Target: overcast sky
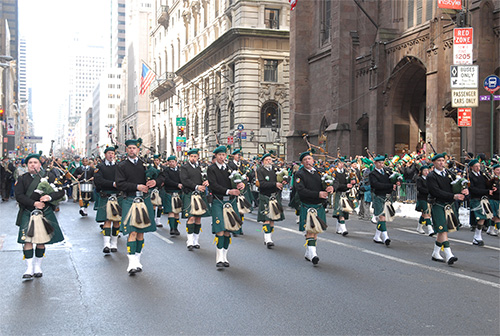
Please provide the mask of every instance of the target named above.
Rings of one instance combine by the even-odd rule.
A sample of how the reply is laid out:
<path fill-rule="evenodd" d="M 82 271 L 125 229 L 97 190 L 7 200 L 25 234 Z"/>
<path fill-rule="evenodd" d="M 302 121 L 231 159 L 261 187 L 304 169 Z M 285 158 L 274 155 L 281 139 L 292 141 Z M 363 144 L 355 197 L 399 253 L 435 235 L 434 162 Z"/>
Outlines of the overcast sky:
<path fill-rule="evenodd" d="M 44 137 L 44 142 L 41 149 L 48 154 L 51 139 L 54 139 L 55 129 L 58 108 L 67 95 L 69 43 L 76 34 L 97 40 L 109 29 L 110 19 L 108 0 L 48 0 L 44 1 L 36 0 L 19 0 L 19 6 L 20 36 L 27 39 L 27 75 L 28 87 L 32 88 L 33 115 L 35 124 L 35 135 Z"/>

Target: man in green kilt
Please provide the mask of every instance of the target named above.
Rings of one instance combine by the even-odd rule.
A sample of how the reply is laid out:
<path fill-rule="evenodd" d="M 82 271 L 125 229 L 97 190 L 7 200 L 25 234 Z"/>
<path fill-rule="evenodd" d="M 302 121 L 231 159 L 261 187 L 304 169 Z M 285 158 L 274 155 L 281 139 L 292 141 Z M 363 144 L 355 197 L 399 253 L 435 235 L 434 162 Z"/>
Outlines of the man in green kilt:
<path fill-rule="evenodd" d="M 68 170 L 74 177 L 76 169 L 82 165 L 80 156 L 76 154 L 73 158 L 73 161 L 71 161 L 68 167 Z M 78 190 L 78 186 L 76 183 L 72 188 L 72 192 L 71 192 L 73 200 L 75 203 L 77 202 L 79 197 Z"/>
<path fill-rule="evenodd" d="M 244 182 L 246 188 L 240 192 L 245 198 L 250 205 L 253 204 L 254 200 L 250 186 L 248 182 L 253 179 L 253 170 L 249 169 L 249 163 L 242 160 L 241 149 L 238 148 L 232 151 L 232 160 L 229 160 L 227 164 L 229 168 L 233 171 L 238 171 L 242 176 L 245 175 L 247 176 L 246 182 Z M 243 235 L 242 227 L 240 230 L 233 232 L 233 236 L 237 236 L 239 234 Z M 242 223 L 244 220 L 244 216 L 241 214 Z M 254 210 L 251 206 L 250 211 Z"/>
<path fill-rule="evenodd" d="M 131 275 L 142 271 L 141 257 L 144 244 L 144 232 L 156 232 L 156 226 L 153 220 L 154 216 L 154 212 L 149 193 L 149 189 L 161 184 L 161 180 L 151 179 L 147 182 L 146 173 L 147 166 L 138 156 L 140 151 L 141 139 L 126 140 L 126 146 L 127 158 L 119 163 L 116 168 L 115 179 L 117 189 L 124 192 L 126 196 L 123 201 L 122 206 L 122 220 L 120 229 L 124 235 L 128 235 L 127 244 L 127 248 L 129 263 L 126 271 Z"/>
<path fill-rule="evenodd" d="M 225 146 L 219 146 L 212 152 L 216 155 L 215 163 L 208 167 L 207 174 L 209 185 L 213 196 L 212 209 L 212 233 L 216 235 L 215 240 L 217 244 L 216 255 L 216 268 L 229 267 L 229 263 L 227 259 L 227 253 L 230 243 L 230 236 L 232 231 L 238 230 L 241 226 L 241 219 L 238 212 L 237 203 L 237 197 L 245 187 L 244 183 L 240 182 L 234 188 L 229 177 L 230 174 L 229 169 L 225 162 L 227 150 Z"/>
<path fill-rule="evenodd" d="M 417 196 L 416 211 L 422 212 L 417 226 L 417 232 L 425 235 L 424 227 L 426 227 L 428 231 L 427 232 L 429 236 L 433 236 L 435 233 L 433 229 L 432 221 L 431 216 L 431 208 L 428 202 L 427 176 L 429 173 L 429 167 L 425 165 L 420 167 L 420 174 L 416 180 L 417 192 Z"/>
<path fill-rule="evenodd" d="M 173 198 L 178 200 L 176 203 L 182 199 L 182 192 L 183 186 L 180 177 L 180 170 L 178 167 L 177 157 L 173 155 L 167 158 L 168 167 L 163 170 L 162 175 L 163 175 L 164 187 L 161 192 L 162 193 L 163 209 L 165 213 L 168 213 L 168 221 L 170 228 L 170 235 L 176 236 L 181 234 L 178 230 L 179 216 L 179 211 L 182 212 L 182 206 L 180 209 L 174 208 L 172 202 Z"/>
<path fill-rule="evenodd" d="M 284 214 L 282 206 L 281 192 L 283 188 L 283 184 L 277 181 L 277 174 L 276 169 L 272 164 L 272 158 L 270 153 L 265 153 L 261 159 L 262 165 L 257 170 L 257 179 L 259 182 L 259 206 L 257 218 L 258 221 L 263 223 L 264 243 L 268 248 L 272 248 L 274 245 L 272 238 L 272 234 L 274 231 L 274 222 L 284 220 Z"/>
<path fill-rule="evenodd" d="M 28 172 L 19 177 L 15 186 L 15 195 L 19 205 L 19 211 L 17 216 L 16 225 L 19 226 L 18 243 L 23 244 L 23 252 L 27 267 L 22 279 L 30 280 L 34 277 L 42 277 L 42 271 L 41 266 L 45 251 L 45 245 L 61 242 L 64 238 L 53 210 L 57 201 L 64 197 L 65 192 L 62 188 L 55 190 L 47 183 L 54 183 L 56 178 L 54 174 L 50 172 L 47 177 L 45 171 L 41 170 L 40 154 L 31 154 L 26 157 L 25 161 L 27 164 Z M 33 245 L 37 246 L 33 250 Z"/>
<path fill-rule="evenodd" d="M 337 219 L 336 232 L 338 234 L 340 234 L 345 237 L 348 233 L 346 226 L 345 221 L 349 219 L 349 213 L 341 204 L 348 201 L 346 193 L 355 185 L 355 181 L 351 181 L 349 172 L 345 169 L 345 165 L 344 158 L 339 158 L 337 162 L 337 166 L 335 170 L 335 178 L 333 186 L 335 190 L 333 206 L 333 217 Z"/>
<path fill-rule="evenodd" d="M 163 168 L 161 164 L 161 156 L 157 154 L 153 156 L 153 163 L 149 165 L 148 169 L 149 173 L 148 174 L 149 176 L 154 178 L 158 177 L 163 170 Z M 163 213 L 163 208 L 161 205 L 159 206 L 154 205 L 153 207 L 155 211 L 156 215 L 155 220 L 157 229 L 158 228 L 162 228 L 163 226 L 161 222 L 161 217 Z M 156 187 L 160 188 L 160 185 Z"/>
<path fill-rule="evenodd" d="M 323 187 L 321 176 L 319 172 L 314 168 L 314 161 L 311 152 L 307 151 L 300 154 L 299 158 L 303 166 L 295 175 L 295 187 L 301 201 L 299 231 L 306 231 L 306 248 L 305 259 L 312 262 L 316 266 L 319 261 L 316 250 L 317 234 L 326 228 L 326 221 L 325 204 L 329 194 L 334 191 L 333 186 Z"/>
<path fill-rule="evenodd" d="M 493 216 L 494 216 L 492 220 L 494 224 L 488 227 L 487 234 L 493 236 L 498 236 L 498 231 L 500 223 L 500 164 L 495 164 L 492 166 L 493 174 L 491 181 L 491 186 L 494 191 L 490 198 L 490 204 L 493 211 Z"/>
<path fill-rule="evenodd" d="M 452 182 L 455 180 L 455 176 L 445 169 L 445 154 L 437 154 L 432 157 L 432 161 L 435 169 L 427 175 L 427 185 L 432 206 L 431 210 L 432 218 L 434 225 L 434 230 L 437 234 L 435 243 L 431 259 L 440 262 L 446 262 L 451 266 L 458 260 L 452 253 L 448 239 L 448 234 L 449 230 L 456 230 L 455 226 L 458 226 L 458 221 L 456 218 L 456 209 L 453 207 L 455 200 L 462 201 L 469 192 L 467 188 L 458 193 L 453 192 Z M 446 255 L 444 259 L 440 253 L 442 249 Z"/>
<path fill-rule="evenodd" d="M 203 178 L 201 168 L 198 161 L 199 157 L 198 153 L 200 149 L 192 149 L 187 152 L 189 161 L 180 168 L 180 177 L 183 188 L 183 204 L 182 217 L 187 219 L 186 227 L 187 235 L 187 239 L 186 244 L 189 251 L 200 248 L 199 241 L 199 237 L 201 229 L 201 218 L 210 216 L 210 211 L 206 196 L 206 189 L 210 183 Z M 192 205 L 192 200 L 197 201 Z M 198 200 L 201 196 L 202 201 Z"/>
<path fill-rule="evenodd" d="M 104 244 L 103 252 L 106 256 L 111 252 L 117 252 L 117 248 L 118 236 L 120 228 L 120 210 L 116 205 L 121 206 L 122 197 L 119 196 L 119 192 L 116 187 L 115 176 L 116 171 L 115 152 L 117 147 L 111 146 L 104 150 L 105 159 L 95 168 L 94 177 L 95 185 L 97 193 L 97 205 L 96 222 L 100 223 L 104 223 L 102 232 Z M 108 202 L 111 199 L 111 203 L 108 211 Z"/>
<path fill-rule="evenodd" d="M 94 170 L 90 165 L 88 158 L 82 158 L 82 165 L 75 170 L 75 175 L 79 182 L 80 180 L 79 188 L 80 188 L 78 197 L 80 201 L 80 208 L 79 212 L 82 217 L 88 216 L 87 209 L 92 198 L 93 191 L 86 191 L 85 186 L 89 185 L 93 188 Z"/>
<path fill-rule="evenodd" d="M 374 214 L 377 218 L 377 226 L 375 235 L 373 239 L 375 243 L 384 244 L 389 247 L 391 241 L 388 235 L 386 225 L 386 216 L 384 206 L 386 202 L 391 202 L 391 194 L 400 182 L 394 184 L 390 181 L 389 174 L 385 172 L 383 166 L 384 166 L 385 156 L 379 155 L 374 158 L 375 169 L 369 175 L 370 186 L 373 193 L 373 202 Z"/>

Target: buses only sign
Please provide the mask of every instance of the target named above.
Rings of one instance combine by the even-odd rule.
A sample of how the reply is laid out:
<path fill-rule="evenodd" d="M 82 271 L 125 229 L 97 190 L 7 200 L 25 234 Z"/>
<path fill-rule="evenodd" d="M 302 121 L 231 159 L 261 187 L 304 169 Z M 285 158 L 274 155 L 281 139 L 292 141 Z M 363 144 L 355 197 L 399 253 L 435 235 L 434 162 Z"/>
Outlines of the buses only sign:
<path fill-rule="evenodd" d="M 454 28 L 453 51 L 453 65 L 473 65 L 473 28 Z"/>

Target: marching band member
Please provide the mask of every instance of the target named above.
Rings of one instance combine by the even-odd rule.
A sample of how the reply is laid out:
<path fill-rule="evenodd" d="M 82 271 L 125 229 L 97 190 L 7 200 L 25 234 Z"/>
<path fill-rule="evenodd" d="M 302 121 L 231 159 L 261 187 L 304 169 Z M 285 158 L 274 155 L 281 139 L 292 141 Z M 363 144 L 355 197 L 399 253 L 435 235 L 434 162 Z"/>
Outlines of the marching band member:
<path fill-rule="evenodd" d="M 317 234 L 326 229 L 326 215 L 324 205 L 328 197 L 329 193 L 333 192 L 333 187 L 329 186 L 324 189 L 322 185 L 322 181 L 320 173 L 314 167 L 314 161 L 311 152 L 307 151 L 300 154 L 299 159 L 303 166 L 296 174 L 295 181 L 295 187 L 301 201 L 299 231 L 306 231 L 306 245 L 307 243 L 305 258 L 307 261 L 311 261 L 313 265 L 317 265 L 319 261 L 316 250 Z"/>
<path fill-rule="evenodd" d="M 437 154 L 432 157 L 432 161 L 435 168 L 432 172 L 427 175 L 427 185 L 429 192 L 429 197 L 432 201 L 431 213 L 435 231 L 437 232 L 435 244 L 431 259 L 440 262 L 446 262 L 452 266 L 458 259 L 452 254 L 448 238 L 448 231 L 454 229 L 454 223 L 457 222 L 455 213 L 454 204 L 454 200 L 463 201 L 465 197 L 469 193 L 468 189 L 464 189 L 459 193 L 454 193 L 452 187 L 452 182 L 455 178 L 445 168 L 445 161 L 444 154 Z M 445 260 L 440 253 L 443 248 L 445 255 Z"/>
<path fill-rule="evenodd" d="M 429 173 L 429 167 L 425 165 L 420 167 L 420 176 L 418 176 L 416 181 L 417 189 L 417 196 L 416 211 L 422 212 L 417 225 L 417 233 L 425 234 L 424 227 L 428 228 L 427 234 L 430 236 L 434 235 L 435 233 L 433 229 L 431 215 L 431 208 L 428 202 L 427 176 Z"/>
<path fill-rule="evenodd" d="M 82 158 L 82 165 L 75 169 L 75 175 L 80 183 L 80 192 L 81 196 L 80 203 L 81 207 L 79 212 L 82 217 L 88 216 L 87 210 L 89 203 L 92 198 L 92 192 L 81 191 L 82 184 L 90 184 L 93 179 L 94 175 L 94 171 L 89 164 L 89 158 Z"/>
<path fill-rule="evenodd" d="M 283 188 L 283 184 L 277 181 L 277 176 L 275 168 L 272 165 L 272 158 L 270 153 L 265 153 L 261 159 L 262 165 L 257 170 L 257 179 L 259 182 L 259 208 L 258 210 L 257 221 L 263 223 L 264 243 L 268 248 L 272 248 L 274 245 L 272 238 L 272 234 L 274 230 L 274 222 L 284 220 L 284 215 L 283 211 L 276 211 L 276 209 L 282 209 L 281 192 Z M 275 209 L 271 209 L 271 207 L 278 207 Z"/>
<path fill-rule="evenodd" d="M 389 215 L 384 212 L 389 210 L 385 207 L 385 203 L 390 202 L 391 194 L 396 188 L 397 184 L 394 184 L 390 181 L 388 173 L 384 171 L 383 165 L 384 167 L 385 156 L 379 154 L 374 160 L 375 169 L 369 175 L 370 186 L 374 197 L 372 201 L 373 201 L 374 214 L 377 218 L 377 226 L 375 235 L 373 239 L 375 243 L 384 244 L 389 247 L 391 241 L 388 235 L 386 225 L 386 216 Z"/>
<path fill-rule="evenodd" d="M 187 152 L 189 161 L 180 168 L 180 177 L 183 188 L 183 206 L 182 217 L 187 219 L 186 227 L 187 233 L 187 239 L 186 244 L 189 251 L 200 248 L 199 241 L 199 237 L 201 229 L 201 217 L 206 217 L 210 216 L 207 200 L 205 195 L 206 189 L 209 184 L 208 181 L 203 181 L 201 169 L 198 161 L 199 155 L 198 156 L 199 149 L 192 149 Z M 197 200 L 199 195 L 203 201 Z M 197 201 L 192 205 L 192 200 L 196 200 Z"/>
<path fill-rule="evenodd" d="M 349 212 L 343 210 L 342 202 L 341 201 L 343 197 L 345 203 L 347 200 L 345 193 L 352 188 L 355 182 L 350 180 L 349 172 L 345 169 L 345 165 L 344 158 L 339 158 L 337 162 L 337 166 L 335 170 L 335 174 L 334 187 L 335 190 L 333 208 L 333 217 L 337 219 L 336 229 L 336 233 L 345 236 L 349 233 L 346 228 L 345 220 L 349 220 Z"/>
<path fill-rule="evenodd" d="M 163 173 L 164 183 L 163 206 L 164 212 L 168 213 L 168 221 L 170 228 L 170 235 L 181 235 L 178 230 L 179 216 L 179 209 L 174 207 L 172 203 L 174 201 L 177 206 L 181 205 L 180 211 L 182 211 L 181 199 L 183 186 L 181 182 L 180 173 L 176 156 L 172 155 L 167 158 L 168 167 L 163 170 L 162 175 Z"/>
<path fill-rule="evenodd" d="M 216 234 L 215 241 L 217 242 L 216 257 L 216 268 L 229 267 L 229 263 L 227 259 L 227 253 L 230 243 L 231 228 L 232 225 L 238 230 L 242 222 L 239 215 L 236 200 L 236 198 L 245 187 L 244 183 L 240 182 L 234 189 L 232 183 L 229 177 L 230 173 L 228 167 L 225 163 L 226 153 L 226 146 L 219 146 L 213 152 L 216 156 L 216 162 L 208 167 L 207 174 L 208 180 L 213 197 L 212 210 L 212 233 Z"/>
<path fill-rule="evenodd" d="M 153 162 L 150 166 L 149 169 L 153 170 L 155 172 L 151 174 L 154 176 L 158 176 L 163 170 L 162 166 L 161 165 L 161 160 L 160 155 L 157 154 L 153 156 Z M 153 207 L 155 211 L 156 215 L 155 220 L 157 229 L 158 228 L 162 228 L 163 226 L 161 222 L 161 216 L 163 212 L 163 210 L 162 206 L 158 206 L 154 205 Z"/>
<path fill-rule="evenodd" d="M 118 191 L 116 187 L 115 176 L 116 171 L 115 152 L 117 147 L 113 146 L 111 147 L 107 147 L 104 151 L 105 160 L 98 165 L 94 173 L 95 185 L 98 197 L 96 203 L 98 203 L 96 217 L 96 222 L 103 223 L 103 238 L 104 244 L 103 253 L 107 255 L 111 252 L 117 252 L 117 246 L 119 230 L 120 230 L 119 210 L 116 206 L 117 203 L 120 208 L 121 199 L 118 195 Z M 110 209 L 108 211 L 108 201 L 117 202 L 109 205 Z M 113 211 L 112 207 L 116 207 Z"/>
<path fill-rule="evenodd" d="M 46 177 L 46 172 L 41 169 L 40 155 L 36 154 L 31 154 L 26 157 L 28 172 L 20 176 L 15 186 L 15 191 L 16 199 L 19 204 L 19 211 L 17 216 L 16 225 L 19 226 L 18 243 L 23 244 L 23 254 L 27 264 L 27 268 L 22 278 L 26 280 L 30 280 L 34 277 L 42 277 L 42 271 L 41 266 L 45 251 L 45 245 L 61 242 L 64 238 L 53 210 L 54 206 L 54 202 L 64 197 L 65 191 L 62 189 L 56 191 L 51 187 L 46 189 L 41 186 L 41 181 L 46 180 L 45 184 L 54 183 L 55 177 L 53 173 L 49 173 Z M 33 250 L 33 245 L 37 246 Z"/>
<path fill-rule="evenodd" d="M 117 189 L 126 193 L 126 196 L 123 201 L 122 212 L 122 220 L 120 229 L 124 235 L 128 235 L 127 244 L 127 248 L 129 263 L 126 271 L 131 275 L 142 271 L 142 265 L 140 261 L 144 244 L 144 233 L 156 231 L 156 226 L 153 220 L 154 212 L 150 197 L 146 197 L 149 191 L 149 188 L 153 188 L 157 185 L 161 185 L 161 180 L 152 179 L 148 181 L 146 179 L 146 168 L 145 164 L 138 156 L 140 151 L 141 139 L 130 139 L 125 142 L 126 146 L 127 158 L 119 163 L 116 169 L 115 180 Z"/>
<path fill-rule="evenodd" d="M 492 166 L 493 174 L 491 185 L 496 189 L 493 193 L 490 198 L 490 202 L 493 213 L 494 216 L 492 220 L 494 224 L 488 227 L 487 234 L 493 236 L 498 236 L 498 231 L 500 223 L 500 191 L 499 187 L 500 177 L 500 164 L 495 164 Z"/>

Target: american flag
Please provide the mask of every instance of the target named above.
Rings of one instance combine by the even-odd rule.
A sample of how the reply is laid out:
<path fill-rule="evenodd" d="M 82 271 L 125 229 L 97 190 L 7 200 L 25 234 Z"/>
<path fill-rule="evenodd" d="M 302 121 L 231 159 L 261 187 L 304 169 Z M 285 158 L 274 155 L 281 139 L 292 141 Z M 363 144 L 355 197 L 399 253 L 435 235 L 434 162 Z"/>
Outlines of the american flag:
<path fill-rule="evenodd" d="M 289 0 L 289 2 L 291 6 L 291 10 L 293 10 L 295 8 L 297 1 L 298 0 Z"/>
<path fill-rule="evenodd" d="M 151 83 L 155 78 L 155 73 L 148 67 L 143 63 L 142 66 L 141 82 L 140 87 L 140 95 L 143 95 L 149 87 Z"/>

